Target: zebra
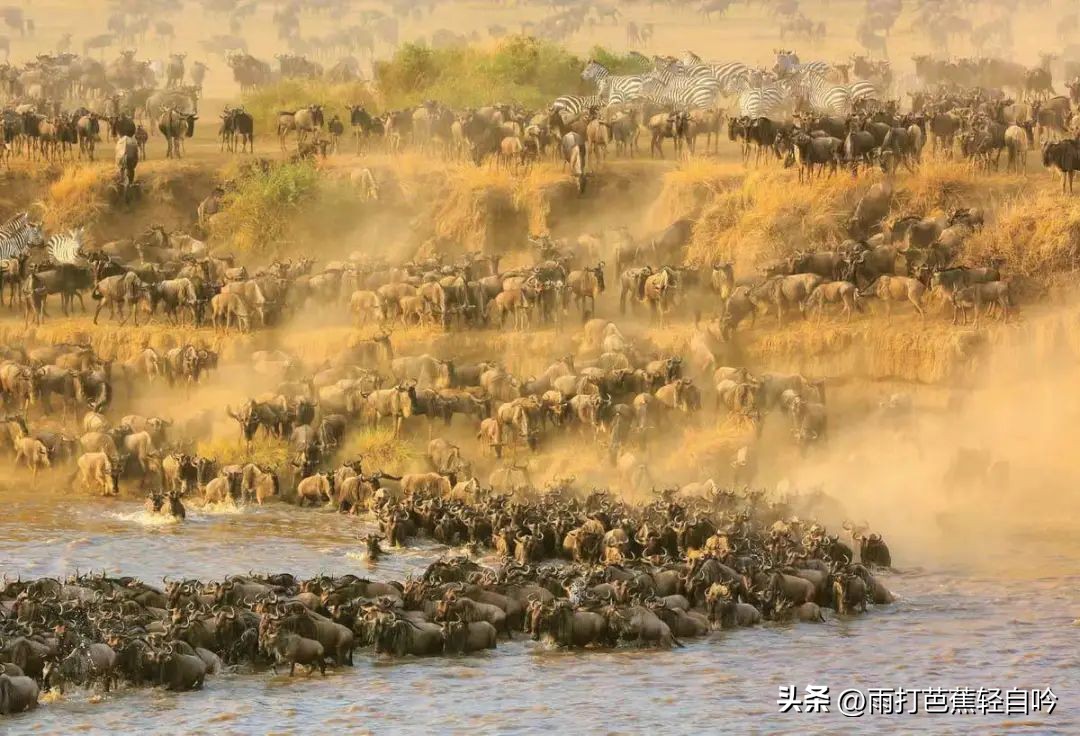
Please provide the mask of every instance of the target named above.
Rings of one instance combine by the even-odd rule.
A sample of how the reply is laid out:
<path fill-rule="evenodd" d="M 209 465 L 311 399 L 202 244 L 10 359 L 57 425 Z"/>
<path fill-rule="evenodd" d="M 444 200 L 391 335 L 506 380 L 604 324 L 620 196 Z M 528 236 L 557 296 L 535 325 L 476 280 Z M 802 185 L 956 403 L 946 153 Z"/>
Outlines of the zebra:
<path fill-rule="evenodd" d="M 861 80 L 848 85 L 849 93 L 853 104 L 866 100 L 874 100 L 879 99 L 879 95 L 877 87 L 872 82 Z"/>
<path fill-rule="evenodd" d="M 52 261 L 56 264 L 73 264 L 82 253 L 83 235 L 83 228 L 70 230 L 65 233 L 53 235 L 46 243 L 46 249 Z"/>
<path fill-rule="evenodd" d="M 564 113 L 571 117 L 575 117 L 589 111 L 590 109 L 602 107 L 604 103 L 599 95 L 584 96 L 570 95 L 557 97 L 550 107 L 552 111 L 556 111 Z"/>
<path fill-rule="evenodd" d="M 823 77 L 816 74 L 801 73 L 787 78 L 787 81 L 791 88 L 793 95 L 802 98 L 812 111 L 829 115 L 844 116 L 852 112 L 852 102 L 850 92 L 847 86 L 833 84 Z"/>
<path fill-rule="evenodd" d="M 44 242 L 42 228 L 39 223 L 27 222 L 25 226 L 14 235 L 0 240 L 0 260 L 20 258 L 28 252 L 31 247 L 41 246 Z"/>
<path fill-rule="evenodd" d="M 24 211 L 15 215 L 6 222 L 0 225 L 0 240 L 4 240 L 8 238 L 12 237 L 25 227 L 29 219 L 29 213 Z"/>
<path fill-rule="evenodd" d="M 775 83 L 765 86 L 749 87 L 738 96 L 739 115 L 753 119 L 764 117 L 771 118 L 778 116 L 789 102 L 789 95 L 784 86 Z"/>
<path fill-rule="evenodd" d="M 650 78 L 642 88 L 642 95 L 646 99 L 662 106 L 685 110 L 704 109 L 713 107 L 719 93 L 719 83 L 712 79 L 695 79 L 684 77 L 677 77 L 665 82 L 659 78 Z"/>
<path fill-rule="evenodd" d="M 599 95 L 607 105 L 624 103 L 634 101 L 640 98 L 641 89 L 645 81 L 645 77 L 641 75 L 612 75 L 605 66 L 594 60 L 589 60 L 581 74 L 582 79 L 594 82 L 597 86 Z"/>
<path fill-rule="evenodd" d="M 704 62 L 696 55 L 687 50 L 679 62 L 686 71 L 686 75 L 693 78 L 707 77 L 716 81 L 719 85 L 720 94 L 725 95 L 735 94 L 744 90 L 749 87 L 750 69 L 746 64 L 739 62 L 731 62 L 714 64 Z"/>
<path fill-rule="evenodd" d="M 833 83 L 823 76 L 806 68 L 785 78 L 785 83 L 789 85 L 793 95 L 802 97 L 812 110 L 828 115 L 845 116 L 853 112 L 858 102 L 865 100 L 878 100 L 878 90 L 872 83 L 861 81 L 845 85 Z"/>

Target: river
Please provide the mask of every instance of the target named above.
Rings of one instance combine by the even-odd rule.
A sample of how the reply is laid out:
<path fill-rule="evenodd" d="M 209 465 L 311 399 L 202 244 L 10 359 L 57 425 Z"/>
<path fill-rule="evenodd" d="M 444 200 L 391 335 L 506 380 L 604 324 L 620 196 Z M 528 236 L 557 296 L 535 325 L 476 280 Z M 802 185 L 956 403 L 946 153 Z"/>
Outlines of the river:
<path fill-rule="evenodd" d="M 172 694 L 150 689 L 125 689 L 105 696 L 83 692 L 44 702 L 39 710 L 0 721 L 0 734 L 114 733 L 130 729 L 142 734 L 341 733 L 639 733 L 662 730 L 689 733 L 802 733 L 850 731 L 881 733 L 931 730 L 939 734 L 981 732 L 1079 733 L 1080 651 L 1073 622 L 1080 611 L 1080 555 L 1059 552 L 1076 549 L 1075 541 L 1036 536 L 1003 541 L 993 559 L 976 566 L 903 567 L 904 549 L 892 550 L 901 570 L 884 577 L 900 601 L 854 618 L 834 618 L 823 624 L 768 625 L 746 630 L 718 632 L 673 651 L 636 650 L 564 652 L 521 638 L 479 656 L 384 661 L 358 652 L 355 667 L 328 671 L 327 676 L 231 674 L 209 678 L 203 692 Z M 288 571 L 301 575 L 350 572 L 378 579 L 401 579 L 447 551 L 434 545 L 394 551 L 375 566 L 365 561 L 358 536 L 369 529 L 365 522 L 325 512 L 284 507 L 217 513 L 190 512 L 185 524 L 151 524 L 135 502 L 78 498 L 64 500 L 10 487 L 1 489 L 10 502 L 0 518 L 0 571 L 27 576 L 61 575 L 94 569 L 159 581 L 163 575 L 210 578 L 246 571 Z M 855 720 L 831 713 L 777 714 L 780 685 L 828 685 L 833 695 L 846 688 L 943 687 L 1052 688 L 1059 701 L 1054 712 L 1018 717 L 966 715 L 868 716 Z M 1034 545 L 1048 549 L 1037 567 L 1027 563 Z"/>

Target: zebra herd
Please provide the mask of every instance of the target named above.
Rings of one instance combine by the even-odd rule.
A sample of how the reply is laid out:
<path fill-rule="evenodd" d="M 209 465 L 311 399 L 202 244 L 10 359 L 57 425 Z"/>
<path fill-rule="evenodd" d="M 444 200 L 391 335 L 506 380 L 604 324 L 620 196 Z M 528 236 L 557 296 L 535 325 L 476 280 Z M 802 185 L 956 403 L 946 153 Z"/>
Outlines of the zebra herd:
<path fill-rule="evenodd" d="M 643 102 L 677 110 L 688 111 L 716 108 L 721 99 L 735 98 L 739 116 L 756 117 L 780 118 L 797 111 L 842 116 L 850 114 L 867 102 L 879 98 L 879 90 L 871 81 L 859 80 L 848 83 L 845 73 L 823 61 L 800 63 L 797 55 L 788 51 L 778 51 L 776 64 L 771 70 L 756 68 L 741 62 L 709 63 L 688 50 L 681 58 L 653 57 L 651 70 L 640 74 L 615 75 L 597 60 L 589 60 L 581 73 L 581 78 L 596 85 L 597 94 L 562 96 L 553 101 L 553 108 L 572 116 L 597 108 Z"/>
<path fill-rule="evenodd" d="M 83 253 L 83 229 L 79 228 L 56 234 L 45 240 L 42 223 L 31 220 L 28 212 L 23 212 L 16 215 L 0 226 L 0 294 L 5 286 L 10 288 L 13 303 L 18 287 L 25 286 L 24 281 L 28 276 L 26 266 L 32 248 L 44 246 L 52 265 L 74 264 Z"/>

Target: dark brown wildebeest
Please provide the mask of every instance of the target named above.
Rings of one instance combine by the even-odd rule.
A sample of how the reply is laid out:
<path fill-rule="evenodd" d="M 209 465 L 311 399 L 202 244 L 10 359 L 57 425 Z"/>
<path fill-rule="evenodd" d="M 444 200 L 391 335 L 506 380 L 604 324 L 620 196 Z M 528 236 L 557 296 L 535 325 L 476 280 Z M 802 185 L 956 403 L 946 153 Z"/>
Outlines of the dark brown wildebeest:
<path fill-rule="evenodd" d="M 198 114 L 180 112 L 175 107 L 163 108 L 158 121 L 158 129 L 166 139 L 167 145 L 167 158 L 181 157 L 183 148 L 183 139 L 192 137 L 194 133 L 194 124 L 198 118 Z"/>

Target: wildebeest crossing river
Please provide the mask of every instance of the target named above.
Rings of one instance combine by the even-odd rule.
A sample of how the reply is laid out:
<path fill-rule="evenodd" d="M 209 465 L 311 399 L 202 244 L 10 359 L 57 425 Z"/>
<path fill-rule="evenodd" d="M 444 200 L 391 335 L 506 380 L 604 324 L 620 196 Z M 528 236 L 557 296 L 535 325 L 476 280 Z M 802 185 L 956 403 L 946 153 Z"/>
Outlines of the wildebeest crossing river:
<path fill-rule="evenodd" d="M 1076 732 L 1078 718 L 1069 701 L 1078 688 L 1078 654 L 1071 624 L 1080 603 L 1077 547 L 1053 538 L 1003 541 L 992 562 L 969 569 L 917 569 L 897 560 L 898 571 L 883 577 L 899 600 L 858 617 L 832 618 L 822 624 L 774 624 L 711 634 L 674 650 L 635 649 L 563 651 L 519 636 L 486 654 L 455 657 L 380 659 L 358 651 L 354 668 L 329 669 L 326 677 L 262 673 L 217 675 L 198 693 L 172 694 L 156 688 L 124 688 L 107 695 L 76 690 L 58 698 L 47 696 L 37 711 L 4 719 L 4 733 L 106 733 L 135 728 L 141 733 L 324 733 L 331 729 L 385 733 L 538 733 L 551 731 L 637 733 L 677 726 L 682 732 L 755 731 L 766 718 L 792 732 L 833 731 L 856 723 L 836 713 L 776 715 L 778 688 L 783 685 L 828 685 L 833 695 L 846 688 L 952 687 L 1052 688 L 1061 701 L 1051 717 L 1039 712 L 1026 719 L 985 716 L 862 717 L 859 729 L 875 733 L 931 728 L 938 732 L 985 731 Z M 364 522 L 334 514 L 269 508 L 229 513 L 192 512 L 184 525 L 149 524 L 140 504 L 88 505 L 5 487 L 7 508 L 0 522 L 0 570 L 25 576 L 61 576 L 93 567 L 157 582 L 164 575 L 211 579 L 232 572 L 288 570 L 298 575 L 350 572 L 375 579 L 402 579 L 447 552 L 430 544 L 393 551 L 371 566 L 358 539 L 370 529 Z M 1015 562 L 1032 558 L 1035 544 L 1052 550 L 1037 568 Z"/>

